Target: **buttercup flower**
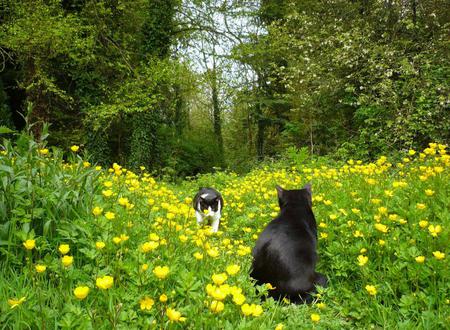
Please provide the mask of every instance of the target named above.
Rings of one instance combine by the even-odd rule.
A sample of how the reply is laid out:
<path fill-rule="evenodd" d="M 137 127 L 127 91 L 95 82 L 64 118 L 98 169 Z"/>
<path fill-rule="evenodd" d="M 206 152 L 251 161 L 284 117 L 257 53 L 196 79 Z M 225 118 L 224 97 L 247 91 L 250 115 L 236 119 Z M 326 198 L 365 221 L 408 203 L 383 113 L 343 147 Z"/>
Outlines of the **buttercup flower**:
<path fill-rule="evenodd" d="M 112 287 L 114 283 L 114 278 L 111 276 L 105 275 L 107 276 L 100 277 L 96 279 L 96 286 L 101 289 L 106 290 Z"/>
<path fill-rule="evenodd" d="M 35 248 L 35 240 L 31 239 L 26 240 L 23 244 L 23 245 L 27 250 L 31 250 Z"/>
<path fill-rule="evenodd" d="M 168 266 L 162 266 L 164 267 L 158 266 L 153 270 L 154 275 L 160 279 L 165 279 L 168 275 L 170 271 Z"/>
<path fill-rule="evenodd" d="M 77 299 L 82 300 L 86 298 L 90 290 L 89 287 L 85 286 L 78 286 L 78 287 L 74 289 L 74 294 Z"/>
<path fill-rule="evenodd" d="M 310 315 L 312 321 L 316 323 L 320 321 L 320 315 L 319 315 L 315 313 L 313 313 L 312 315 L 311 313 L 311 317 Z"/>
<path fill-rule="evenodd" d="M 105 213 L 105 217 L 109 220 L 111 220 L 115 218 L 115 214 L 112 212 L 109 211 Z"/>
<path fill-rule="evenodd" d="M 10 305 L 11 309 L 13 309 L 17 307 L 23 303 L 26 299 L 26 297 L 23 297 L 19 299 L 11 298 L 13 299 L 8 299 L 8 304 Z"/>
<path fill-rule="evenodd" d="M 424 263 L 425 259 L 425 257 L 423 256 L 417 256 L 415 259 L 417 263 Z"/>
<path fill-rule="evenodd" d="M 387 226 L 380 223 L 377 223 L 373 226 L 375 226 L 375 229 L 383 233 L 387 233 L 388 232 L 388 228 Z"/>
<path fill-rule="evenodd" d="M 145 253 L 155 250 L 159 245 L 159 243 L 154 241 L 149 241 L 151 242 L 145 242 L 145 243 L 141 245 L 141 251 Z"/>
<path fill-rule="evenodd" d="M 445 253 L 443 253 L 439 251 L 434 251 L 433 254 L 434 256 L 437 260 L 441 260 L 445 258 Z"/>
<path fill-rule="evenodd" d="M 180 312 L 176 311 L 175 309 L 167 308 L 166 310 L 166 314 L 168 317 L 170 321 L 177 322 L 183 322 L 187 319 L 184 317 L 182 317 Z"/>
<path fill-rule="evenodd" d="M 213 274 L 212 277 L 213 282 L 217 285 L 220 285 L 224 283 L 227 279 L 227 275 L 225 273 L 222 273 L 218 274 Z"/>
<path fill-rule="evenodd" d="M 377 293 L 376 287 L 372 285 L 366 285 L 365 287 L 366 291 L 370 294 L 369 295 L 375 296 Z"/>
<path fill-rule="evenodd" d="M 95 247 L 96 245 L 96 249 L 100 250 L 102 249 L 107 245 L 102 241 L 98 241 L 97 243 L 96 241 Z"/>
<path fill-rule="evenodd" d="M 357 259 L 358 261 L 358 265 L 360 266 L 364 266 L 368 261 L 368 257 L 363 255 L 359 255 Z"/>
<path fill-rule="evenodd" d="M 151 309 L 154 304 L 154 300 L 148 297 L 144 297 L 144 298 L 140 300 L 140 309 L 144 311 L 145 310 L 151 310 Z"/>
<path fill-rule="evenodd" d="M 215 300 L 211 302 L 210 306 L 210 310 L 214 313 L 219 313 L 224 310 L 224 305 L 221 301 L 217 301 Z"/>
<path fill-rule="evenodd" d="M 46 266 L 41 264 L 37 264 L 36 266 L 35 264 L 35 268 L 38 273 L 42 273 L 45 272 L 46 268 L 47 268 Z"/>
<path fill-rule="evenodd" d="M 263 311 L 261 306 L 260 305 L 250 304 L 252 305 L 247 304 L 243 304 L 241 307 L 241 309 L 242 313 L 246 316 L 250 316 L 251 315 L 256 317 L 261 315 Z"/>
<path fill-rule="evenodd" d="M 199 260 L 203 259 L 203 254 L 199 253 L 200 252 L 196 252 L 195 251 L 194 256 L 197 260 Z"/>
<path fill-rule="evenodd" d="M 70 147 L 71 151 L 76 152 L 79 150 L 79 146 L 75 145 L 73 145 Z"/>
<path fill-rule="evenodd" d="M 64 255 L 61 259 L 62 264 L 66 267 L 68 267 L 72 265 L 73 261 L 73 256 L 70 256 Z"/>
<path fill-rule="evenodd" d="M 167 302 L 168 298 L 166 294 L 161 294 L 159 298 L 160 302 L 164 303 Z"/>
<path fill-rule="evenodd" d="M 433 226 L 435 225 L 429 225 L 428 229 L 430 233 L 433 237 L 437 237 L 439 233 L 443 232 L 442 231 L 442 227 L 439 225 Z"/>
<path fill-rule="evenodd" d="M 235 264 L 234 264 L 232 265 L 231 265 L 226 268 L 226 272 L 231 276 L 232 276 L 238 273 L 240 269 L 240 266 L 239 266 Z"/>
<path fill-rule="evenodd" d="M 58 249 L 59 251 L 62 255 L 66 255 L 70 250 L 70 246 L 67 244 L 61 244 Z"/>
<path fill-rule="evenodd" d="M 94 207 L 92 211 L 92 213 L 96 216 L 98 216 L 102 214 L 103 210 L 102 208 L 98 207 Z"/>

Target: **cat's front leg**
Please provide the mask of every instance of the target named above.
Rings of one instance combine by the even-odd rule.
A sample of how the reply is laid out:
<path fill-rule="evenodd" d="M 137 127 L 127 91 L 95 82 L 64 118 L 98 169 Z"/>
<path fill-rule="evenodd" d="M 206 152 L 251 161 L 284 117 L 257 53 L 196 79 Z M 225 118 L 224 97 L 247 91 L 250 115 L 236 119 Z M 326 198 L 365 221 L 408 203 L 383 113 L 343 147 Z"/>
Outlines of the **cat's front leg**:
<path fill-rule="evenodd" d="M 195 211 L 197 222 L 198 226 L 199 225 L 203 224 L 204 218 L 202 214 L 200 212 L 196 211 Z"/>
<path fill-rule="evenodd" d="M 220 217 L 221 217 L 220 213 L 216 213 L 213 217 L 212 226 L 211 224 L 212 228 L 212 232 L 216 233 L 218 230 L 220 221 Z"/>

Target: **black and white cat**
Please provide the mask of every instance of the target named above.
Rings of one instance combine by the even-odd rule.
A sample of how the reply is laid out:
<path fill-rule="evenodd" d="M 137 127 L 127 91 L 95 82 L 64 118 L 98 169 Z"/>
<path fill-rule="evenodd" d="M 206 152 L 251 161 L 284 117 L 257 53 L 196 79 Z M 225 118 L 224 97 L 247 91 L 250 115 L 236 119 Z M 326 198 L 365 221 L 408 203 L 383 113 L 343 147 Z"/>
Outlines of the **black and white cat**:
<path fill-rule="evenodd" d="M 269 291 L 269 295 L 275 299 L 288 298 L 292 303 L 311 302 L 311 295 L 315 290 L 315 285 L 327 286 L 327 279 L 322 274 L 315 272 L 317 257 L 316 249 L 317 241 L 317 228 L 315 219 L 312 209 L 312 200 L 311 185 L 307 184 L 302 190 L 285 190 L 278 186 L 276 187 L 278 194 L 280 213 L 276 218 L 269 223 L 260 235 L 253 250 L 253 259 L 251 275 L 259 286 L 269 282 L 275 289 Z"/>
<path fill-rule="evenodd" d="M 223 205 L 223 199 L 220 193 L 216 190 L 212 188 L 201 188 L 194 198 L 193 203 L 193 207 L 195 211 L 198 225 L 204 224 L 202 223 L 211 221 L 212 231 L 217 232 L 218 230 L 221 216 L 221 212 Z"/>

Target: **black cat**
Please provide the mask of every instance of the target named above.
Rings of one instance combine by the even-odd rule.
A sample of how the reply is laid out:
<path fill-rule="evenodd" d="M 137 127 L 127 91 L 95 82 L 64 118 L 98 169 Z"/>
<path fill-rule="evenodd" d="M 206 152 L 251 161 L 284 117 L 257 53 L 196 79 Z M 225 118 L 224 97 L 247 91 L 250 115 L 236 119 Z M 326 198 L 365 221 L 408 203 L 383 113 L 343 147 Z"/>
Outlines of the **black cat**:
<path fill-rule="evenodd" d="M 292 303 L 311 302 L 311 295 L 315 290 L 315 285 L 326 286 L 327 280 L 322 274 L 315 272 L 317 257 L 316 249 L 317 241 L 317 228 L 315 219 L 312 209 L 312 202 L 311 185 L 307 184 L 302 190 L 285 190 L 278 186 L 276 187 L 278 194 L 280 213 L 275 219 L 271 221 L 260 235 L 253 250 L 253 261 L 251 275 L 259 286 L 269 282 L 275 289 L 269 291 L 269 296 L 277 299 L 288 298 Z"/>

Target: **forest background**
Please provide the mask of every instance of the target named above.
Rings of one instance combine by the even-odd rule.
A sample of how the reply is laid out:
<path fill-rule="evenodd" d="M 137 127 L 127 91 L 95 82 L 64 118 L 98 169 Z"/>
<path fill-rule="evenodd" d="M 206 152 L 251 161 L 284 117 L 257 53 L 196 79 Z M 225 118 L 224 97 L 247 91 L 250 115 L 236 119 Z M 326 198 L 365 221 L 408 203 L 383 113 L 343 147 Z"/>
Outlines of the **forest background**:
<path fill-rule="evenodd" d="M 326 1 L 288 0 L 239 1 L 235 0 L 0 0 L 0 125 L 15 130 L 25 128 L 25 116 L 34 123 L 33 132 L 37 138 L 42 134 L 43 123 L 50 123 L 49 144 L 66 148 L 73 144 L 80 145 L 93 162 L 107 165 L 117 162 L 129 168 L 145 167 L 156 174 L 172 178 L 190 176 L 220 168 L 243 172 L 252 168 L 256 161 L 268 161 L 282 157 L 302 157 L 306 155 L 327 155 L 333 158 L 356 158 L 368 160 L 393 150 L 422 149 L 430 142 L 450 143 L 449 56 L 450 6 L 447 0 L 330 0 Z"/>

